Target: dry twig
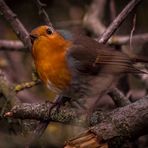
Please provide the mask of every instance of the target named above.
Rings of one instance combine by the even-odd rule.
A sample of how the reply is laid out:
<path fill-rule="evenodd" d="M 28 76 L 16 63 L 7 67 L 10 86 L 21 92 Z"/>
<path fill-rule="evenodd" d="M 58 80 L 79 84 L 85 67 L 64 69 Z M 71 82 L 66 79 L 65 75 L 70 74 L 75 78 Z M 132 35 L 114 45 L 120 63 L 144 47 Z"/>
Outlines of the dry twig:
<path fill-rule="evenodd" d="M 25 46 L 31 48 L 31 44 L 28 32 L 27 31 L 23 25 L 17 17 L 15 13 L 13 12 L 12 11 L 6 4 L 4 1 L 5 0 L 0 0 L 0 11 L 1 13 L 10 24 L 12 28 L 18 37 L 24 44 Z"/>
<path fill-rule="evenodd" d="M 133 49 L 132 44 L 133 32 L 134 34 L 136 23 L 136 15 L 135 13 L 133 20 L 133 25 L 130 35 L 130 49 Z"/>
<path fill-rule="evenodd" d="M 148 117 L 148 101 L 147 97 L 142 98 L 144 99 L 139 99 L 139 100 L 135 102 L 120 108 L 118 108 L 110 112 L 106 113 L 105 117 L 97 124 L 90 128 L 90 132 L 91 130 L 96 135 L 106 141 L 113 141 L 117 138 L 120 142 L 118 143 L 122 144 L 123 141 L 127 139 L 134 139 L 147 133 Z M 84 118 L 82 119 L 78 116 L 77 115 L 74 109 L 65 107 L 61 107 L 60 111 L 58 112 L 54 109 L 53 109 L 51 114 L 49 117 L 48 112 L 49 106 L 47 105 L 51 105 L 47 103 L 45 104 L 28 104 L 24 103 L 26 104 L 17 105 L 11 110 L 7 116 L 12 115 L 10 116 L 14 118 L 27 119 L 33 119 L 42 120 L 42 121 L 50 119 L 57 122 L 68 124 L 72 123 L 78 125 L 85 125 L 85 121 Z M 96 114 L 92 114 L 97 117 L 90 118 L 93 119 L 99 118 L 96 112 Z"/>
<path fill-rule="evenodd" d="M 140 3 L 138 2 L 141 2 L 141 0 L 131 0 L 129 3 L 121 12 L 114 20 L 110 25 L 104 32 L 101 36 L 101 37 L 98 38 L 98 42 L 101 43 L 106 43 L 111 36 L 119 27 L 123 22 L 127 16 L 135 7 L 136 6 Z"/>
<path fill-rule="evenodd" d="M 25 48 L 22 42 L 21 41 L 17 41 L 16 39 L 16 41 L 12 40 L 0 40 L 0 50 L 16 51 L 27 51 L 23 49 Z"/>
<path fill-rule="evenodd" d="M 115 19 L 116 15 L 116 9 L 115 4 L 115 0 L 110 0 L 110 9 L 111 15 L 110 16 L 112 21 Z"/>
<path fill-rule="evenodd" d="M 129 44 L 130 40 L 130 37 L 128 36 L 115 36 L 111 37 L 108 41 L 109 45 L 110 44 L 122 45 Z M 148 41 L 148 33 L 143 33 L 145 34 L 138 34 L 133 36 L 132 38 L 132 42 L 136 42 L 140 41 L 140 42 L 144 43 Z"/>
<path fill-rule="evenodd" d="M 43 3 L 39 0 L 34 0 L 34 3 L 35 1 L 37 8 L 38 6 L 39 14 L 44 21 L 46 25 L 48 25 L 52 27 L 53 27 L 53 26 L 46 11 L 45 11 L 44 7 L 46 7 L 46 4 Z"/>

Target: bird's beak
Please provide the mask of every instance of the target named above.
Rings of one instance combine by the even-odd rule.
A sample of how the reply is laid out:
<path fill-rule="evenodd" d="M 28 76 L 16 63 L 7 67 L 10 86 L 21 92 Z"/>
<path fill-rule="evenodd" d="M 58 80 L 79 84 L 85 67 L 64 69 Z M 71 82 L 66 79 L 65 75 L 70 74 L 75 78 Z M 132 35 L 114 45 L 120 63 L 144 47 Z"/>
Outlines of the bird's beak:
<path fill-rule="evenodd" d="M 35 40 L 36 38 L 37 40 L 37 36 L 35 35 L 30 34 L 29 36 L 30 36 L 31 43 L 33 44 Z"/>

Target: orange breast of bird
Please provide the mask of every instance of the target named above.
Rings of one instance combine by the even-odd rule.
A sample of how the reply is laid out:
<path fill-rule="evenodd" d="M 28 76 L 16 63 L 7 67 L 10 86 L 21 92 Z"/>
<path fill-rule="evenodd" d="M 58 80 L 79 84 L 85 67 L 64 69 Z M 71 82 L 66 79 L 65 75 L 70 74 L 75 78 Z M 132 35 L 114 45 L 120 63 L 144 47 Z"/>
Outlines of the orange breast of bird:
<path fill-rule="evenodd" d="M 70 71 L 68 67 L 66 56 L 67 49 L 70 47 L 71 43 L 69 41 L 63 40 L 65 39 L 57 34 L 59 33 L 54 33 L 50 38 L 47 36 L 40 36 L 34 43 L 32 52 L 34 59 L 36 68 L 40 78 L 48 87 L 54 91 L 61 91 L 69 87 L 71 80 L 71 75 Z"/>

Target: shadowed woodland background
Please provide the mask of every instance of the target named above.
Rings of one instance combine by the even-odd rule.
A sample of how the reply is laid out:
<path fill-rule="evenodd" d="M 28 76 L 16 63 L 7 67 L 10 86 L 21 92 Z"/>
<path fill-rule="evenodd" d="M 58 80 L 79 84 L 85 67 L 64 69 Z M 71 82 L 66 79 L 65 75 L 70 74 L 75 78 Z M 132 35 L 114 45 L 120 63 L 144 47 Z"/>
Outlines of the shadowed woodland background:
<path fill-rule="evenodd" d="M 68 29 L 79 33 L 83 33 L 92 37 L 95 38 L 96 34 L 87 26 L 83 20 L 85 15 L 89 10 L 93 0 L 43 0 L 41 1 L 47 5 L 45 8 L 54 26 L 59 29 Z M 21 83 L 22 82 L 30 81 L 32 76 L 32 69 L 33 63 L 31 55 L 27 50 L 22 51 L 9 51 L 0 49 L 0 67 L 5 73 L 8 79 L 12 84 L 12 85 Z M 30 31 L 34 28 L 45 23 L 38 14 L 38 10 L 33 0 L 6 0 L 7 5 L 15 12 L 26 28 Z M 64 125 L 57 123 L 51 123 L 45 133 L 37 143 L 35 143 L 34 147 L 62 147 L 62 145 L 67 138 L 74 135 L 78 133 L 82 129 L 72 126 Z M 133 27 L 133 18 L 136 13 L 136 20 L 134 34 L 148 33 L 148 14 L 147 16 L 148 0 L 143 0 L 141 4 L 127 17 L 125 21 L 115 34 L 130 36 L 131 31 Z M 122 77 L 118 85 L 118 87 L 126 94 L 124 95 L 130 94 L 131 100 L 135 100 L 141 97 L 146 95 L 147 91 L 147 84 L 143 82 L 137 78 L 133 76 L 129 75 L 128 77 Z M 7 121 L 1 119 L 0 124 L 0 147 L 23 147 L 23 143 L 25 143 L 25 138 L 21 136 L 14 131 L 11 130 L 13 129 L 8 123 L 6 124 Z M 41 84 L 29 89 L 27 89 L 17 93 L 18 98 L 23 102 L 40 102 L 45 100 L 54 98 L 54 94 Z M 107 27 L 111 23 L 113 19 L 124 7 L 130 0 L 114 0 L 115 11 L 113 16 L 110 4 L 113 0 L 107 0 L 104 9 L 104 13 L 101 20 L 103 24 Z M 11 40 L 17 40 L 16 36 L 9 25 L 1 15 L 0 18 L 0 39 Z M 132 42 L 133 52 L 141 55 L 148 56 L 148 43 L 140 40 L 136 42 Z M 127 147 L 140 148 L 144 148 L 148 147 L 148 139 L 145 135 L 145 137 L 141 137 L 134 142 L 127 145 Z M 116 107 L 113 102 L 107 95 L 99 102 L 101 108 L 109 110 Z M 115 47 L 120 50 L 125 50 L 125 53 L 129 47 L 129 43 L 123 46 L 117 45 Z M 26 133 L 23 133 L 26 137 L 28 133 L 27 125 L 24 125 L 26 129 Z M 0 101 L 0 108 L 2 108 L 2 101 Z"/>

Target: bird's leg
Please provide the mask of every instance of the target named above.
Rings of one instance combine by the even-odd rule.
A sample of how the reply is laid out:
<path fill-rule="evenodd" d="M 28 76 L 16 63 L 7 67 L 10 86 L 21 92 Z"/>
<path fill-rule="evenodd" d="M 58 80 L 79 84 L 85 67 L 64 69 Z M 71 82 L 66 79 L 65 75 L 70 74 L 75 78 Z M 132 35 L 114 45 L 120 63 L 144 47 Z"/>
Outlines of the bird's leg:
<path fill-rule="evenodd" d="M 59 95 L 55 100 L 54 102 L 49 102 L 52 103 L 52 107 L 51 105 L 49 111 L 49 116 L 50 114 L 52 109 L 55 107 L 58 112 L 59 112 L 60 107 L 63 105 L 65 105 L 65 103 L 70 101 L 71 98 L 67 97 L 68 96 Z"/>
<path fill-rule="evenodd" d="M 54 107 L 58 113 L 60 108 L 63 104 L 64 106 L 67 101 L 72 107 L 79 109 L 87 110 L 87 108 L 83 105 L 84 103 L 80 100 L 73 100 L 69 97 L 63 95 L 59 95 L 55 100 L 54 102 L 49 102 L 52 103 L 50 107 L 49 108 L 49 116 L 51 112 Z"/>

